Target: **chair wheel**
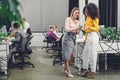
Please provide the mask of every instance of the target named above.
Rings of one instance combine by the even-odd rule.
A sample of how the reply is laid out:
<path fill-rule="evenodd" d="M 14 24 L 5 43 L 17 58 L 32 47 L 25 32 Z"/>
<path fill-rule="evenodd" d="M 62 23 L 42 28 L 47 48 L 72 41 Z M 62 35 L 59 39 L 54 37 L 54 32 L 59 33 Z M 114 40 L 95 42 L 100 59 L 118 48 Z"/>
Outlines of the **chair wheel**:
<path fill-rule="evenodd" d="M 24 70 L 24 68 L 22 67 L 20 67 L 20 70 Z"/>
<path fill-rule="evenodd" d="M 33 68 L 36 66 L 32 65 L 32 69 Z"/>
<path fill-rule="evenodd" d="M 55 63 L 53 63 L 53 66 L 55 66 Z"/>

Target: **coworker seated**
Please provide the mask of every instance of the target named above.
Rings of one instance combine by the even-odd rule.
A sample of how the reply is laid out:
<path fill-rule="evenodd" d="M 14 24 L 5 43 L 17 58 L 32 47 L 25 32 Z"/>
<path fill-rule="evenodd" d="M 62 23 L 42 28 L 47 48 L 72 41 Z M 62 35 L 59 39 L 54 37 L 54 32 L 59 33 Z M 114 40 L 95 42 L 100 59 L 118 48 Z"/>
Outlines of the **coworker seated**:
<path fill-rule="evenodd" d="M 57 36 L 54 32 L 55 28 L 54 30 L 54 25 L 51 25 L 49 30 L 46 34 L 46 36 L 51 38 L 56 41 L 59 41 L 61 39 L 58 37 Z"/>
<path fill-rule="evenodd" d="M 15 38 L 10 41 L 12 42 L 14 47 L 11 49 L 10 48 L 10 53 L 13 55 L 12 53 L 13 53 L 20 50 L 20 51 L 24 51 L 26 42 L 27 42 L 27 40 L 25 32 L 21 29 L 20 30 L 20 25 L 18 23 L 14 23 L 13 26 L 13 30 L 15 34 Z M 13 57 L 14 56 L 12 56 L 12 57 Z"/>
<path fill-rule="evenodd" d="M 56 26 L 54 28 L 54 32 L 58 38 L 59 37 L 61 36 L 58 34 L 59 28 L 60 27 Z"/>

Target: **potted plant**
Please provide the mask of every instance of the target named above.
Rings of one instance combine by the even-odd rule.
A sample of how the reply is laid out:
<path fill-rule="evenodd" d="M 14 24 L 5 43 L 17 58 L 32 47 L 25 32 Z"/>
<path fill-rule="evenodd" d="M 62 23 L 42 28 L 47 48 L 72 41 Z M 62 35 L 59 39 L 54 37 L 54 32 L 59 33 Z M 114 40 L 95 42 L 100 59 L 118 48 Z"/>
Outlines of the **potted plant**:
<path fill-rule="evenodd" d="M 108 28 L 104 28 L 102 32 L 102 36 L 103 38 L 108 40 L 108 42 L 113 41 L 117 41 L 118 42 L 120 38 L 120 27 L 118 31 L 117 32 L 114 28 L 110 27 L 106 27 Z"/>
<path fill-rule="evenodd" d="M 16 21 L 21 24 L 22 24 L 22 20 L 21 15 L 19 11 L 18 6 L 20 6 L 20 4 L 18 0 L 0 0 L 0 29 L 4 26 L 2 25 L 6 25 L 7 29 L 10 25 L 8 25 L 12 23 L 12 22 Z"/>
<path fill-rule="evenodd" d="M 0 32 L 0 43 L 3 42 L 3 41 L 7 35 L 7 33 Z"/>

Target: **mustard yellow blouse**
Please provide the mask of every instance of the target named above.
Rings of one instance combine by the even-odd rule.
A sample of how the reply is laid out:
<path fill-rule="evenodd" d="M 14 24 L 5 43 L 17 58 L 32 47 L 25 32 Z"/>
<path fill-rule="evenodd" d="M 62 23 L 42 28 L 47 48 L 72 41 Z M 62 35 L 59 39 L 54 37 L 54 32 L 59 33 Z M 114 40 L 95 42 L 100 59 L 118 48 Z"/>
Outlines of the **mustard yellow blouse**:
<path fill-rule="evenodd" d="M 92 19 L 91 17 L 87 16 L 84 26 L 84 27 L 86 34 L 86 39 L 88 34 L 90 32 L 98 32 L 99 30 L 99 18 Z M 89 28 L 89 29 L 86 28 L 90 27 Z"/>

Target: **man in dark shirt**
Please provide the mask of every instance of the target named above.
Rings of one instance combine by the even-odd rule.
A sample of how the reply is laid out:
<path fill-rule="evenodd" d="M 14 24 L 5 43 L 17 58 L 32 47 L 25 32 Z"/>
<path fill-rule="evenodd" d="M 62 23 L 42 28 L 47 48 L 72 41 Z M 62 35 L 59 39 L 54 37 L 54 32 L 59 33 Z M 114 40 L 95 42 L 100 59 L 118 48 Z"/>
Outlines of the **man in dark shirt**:
<path fill-rule="evenodd" d="M 13 26 L 13 30 L 15 35 L 15 39 L 12 39 L 11 41 L 13 44 L 11 50 L 10 48 L 11 59 L 13 63 L 15 62 L 13 57 L 14 55 L 14 53 L 19 52 L 19 51 L 24 52 L 26 43 L 27 41 L 26 35 L 24 31 L 20 29 L 20 25 L 18 23 L 14 23 Z"/>

